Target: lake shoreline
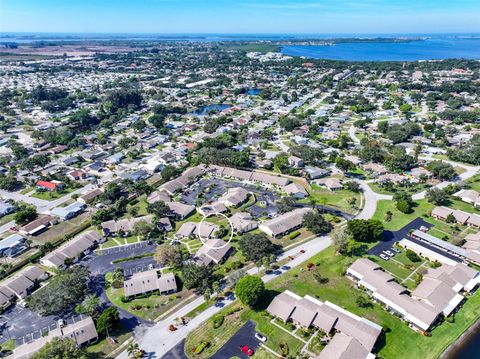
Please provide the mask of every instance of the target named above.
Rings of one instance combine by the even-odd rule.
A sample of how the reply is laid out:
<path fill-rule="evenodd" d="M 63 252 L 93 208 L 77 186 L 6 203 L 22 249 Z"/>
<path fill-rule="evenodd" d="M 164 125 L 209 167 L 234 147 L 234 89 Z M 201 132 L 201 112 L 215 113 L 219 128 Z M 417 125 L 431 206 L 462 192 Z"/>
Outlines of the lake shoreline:
<path fill-rule="evenodd" d="M 464 345 L 477 334 L 480 330 L 480 317 L 477 321 L 458 337 L 456 341 L 448 346 L 445 350 L 439 357 L 439 359 L 454 359 L 458 351 L 459 350 L 463 349 Z"/>

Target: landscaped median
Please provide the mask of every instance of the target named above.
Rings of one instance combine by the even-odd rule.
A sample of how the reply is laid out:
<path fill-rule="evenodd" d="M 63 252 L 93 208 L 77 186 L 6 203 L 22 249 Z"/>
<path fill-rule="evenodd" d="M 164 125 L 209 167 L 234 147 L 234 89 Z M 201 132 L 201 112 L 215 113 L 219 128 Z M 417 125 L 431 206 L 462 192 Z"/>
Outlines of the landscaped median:
<path fill-rule="evenodd" d="M 257 309 L 248 309 L 237 302 L 219 313 L 224 316 L 222 325 L 215 329 L 212 318 L 190 333 L 186 341 L 185 352 L 191 358 L 207 358 L 217 351 L 247 320 L 251 319 L 257 324 L 256 330 L 267 337 L 266 346 L 281 355 L 281 345 L 287 344 L 289 355 L 294 355 L 300 351 L 304 343 L 273 323 L 264 310 L 270 301 L 275 295 L 288 289 L 302 296 L 309 295 L 323 301 L 329 301 L 338 305 L 353 313 L 379 324 L 384 330 L 384 338 L 379 340 L 374 353 L 385 359 L 409 359 L 414 358 L 435 359 L 466 330 L 480 318 L 480 291 L 469 297 L 454 317 L 454 322 L 445 321 L 433 330 L 429 338 L 411 329 L 399 318 L 389 313 L 379 304 L 373 303 L 369 306 L 359 306 L 358 297 L 366 297 L 364 292 L 355 288 L 354 283 L 345 277 L 345 270 L 359 257 L 349 257 L 335 254 L 335 248 L 331 247 L 313 257 L 302 265 L 291 270 L 266 284 L 266 293 Z M 194 350 L 203 342 L 208 343 L 200 353 L 194 354 Z M 232 312 L 232 308 L 243 308 L 237 312 Z M 321 344 L 314 350 L 322 350 Z M 295 335 L 300 336 L 298 330 Z"/>

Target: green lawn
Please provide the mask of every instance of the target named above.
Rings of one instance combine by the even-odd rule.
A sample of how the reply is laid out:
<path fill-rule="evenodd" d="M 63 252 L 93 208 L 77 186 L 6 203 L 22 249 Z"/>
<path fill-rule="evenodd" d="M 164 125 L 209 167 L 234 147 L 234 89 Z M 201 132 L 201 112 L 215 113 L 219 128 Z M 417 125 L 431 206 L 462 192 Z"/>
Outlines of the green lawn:
<path fill-rule="evenodd" d="M 413 220 L 424 215 L 429 213 L 434 207 L 434 205 L 430 204 L 426 200 L 416 201 L 417 205 L 412 213 L 408 214 L 403 213 L 396 209 L 395 202 L 388 200 L 381 200 L 377 202 L 377 208 L 373 218 L 383 222 L 385 229 L 390 230 L 397 230 L 401 228 Z M 388 210 L 393 213 L 392 219 L 389 223 L 385 221 L 385 215 Z"/>
<path fill-rule="evenodd" d="M 115 343 L 109 341 L 108 342 L 106 338 L 102 338 L 97 342 L 86 349 L 90 353 L 97 354 L 101 354 L 105 356 L 109 355 L 111 353 L 119 347 L 123 343 L 127 340 L 132 337 L 132 333 L 126 328 L 120 327 L 111 332 L 110 335 L 115 339 Z"/>
<path fill-rule="evenodd" d="M 253 320 L 256 324 L 256 331 L 265 335 L 268 339 L 265 345 L 276 352 L 280 352 L 279 343 L 287 344 L 289 352 L 292 356 L 296 356 L 300 351 L 304 343 L 280 329 L 270 322 L 271 318 L 262 310 L 253 310 L 248 308 L 244 308 L 237 302 L 221 311 L 218 315 L 224 315 L 224 320 L 222 325 L 218 328 L 214 328 L 213 323 L 213 318 L 208 320 L 188 335 L 185 347 L 185 353 L 191 358 L 208 358 L 221 348 L 223 344 L 238 331 L 239 328 L 249 320 Z M 203 342 L 209 342 L 208 346 L 201 354 L 194 354 L 194 350 Z M 230 314 L 233 308 L 242 308 L 240 311 Z"/>
<path fill-rule="evenodd" d="M 384 328 L 389 330 L 385 335 L 385 344 L 377 349 L 377 354 L 384 359 L 409 359 L 413 358 L 432 359 L 436 358 L 470 326 L 480 317 L 480 291 L 467 300 L 467 301 L 456 315 L 454 323 L 444 323 L 433 330 L 431 337 L 426 337 L 414 331 L 398 318 L 391 315 L 378 304 L 373 304 L 373 308 L 359 308 L 355 301 L 358 295 L 365 295 L 362 291 L 355 289 L 353 282 L 344 277 L 343 273 L 355 259 L 336 255 L 332 246 L 308 261 L 316 264 L 322 275 L 329 278 L 329 282 L 325 284 L 320 284 L 316 282 L 312 274 L 303 267 L 298 267 L 267 284 L 267 288 L 279 292 L 288 289 L 302 296 L 308 294 L 322 300 L 328 300 L 352 312 L 375 322 Z"/>
<path fill-rule="evenodd" d="M 323 189 L 315 185 L 312 185 L 312 188 L 307 188 L 309 195 L 308 199 L 302 201 L 309 203 L 310 200 L 314 200 L 316 204 L 330 206 L 341 210 L 350 213 L 355 213 L 356 209 L 351 206 L 348 202 L 349 199 L 354 198 L 356 199 L 356 206 L 360 205 L 361 199 L 361 193 L 356 193 L 346 190 L 331 191 Z"/>
<path fill-rule="evenodd" d="M 121 297 L 123 294 L 123 288 L 117 289 L 111 287 L 106 290 L 107 297 L 114 305 L 123 309 L 141 318 L 152 321 L 179 303 L 191 294 L 189 291 L 185 290 L 169 295 L 163 295 L 153 294 L 145 298 L 134 299 L 126 303 L 121 302 Z"/>
<path fill-rule="evenodd" d="M 51 191 L 37 191 L 30 196 L 33 197 L 40 199 L 49 201 L 53 200 L 58 199 L 76 190 L 76 188 L 67 188 L 62 191 L 63 192 Z"/>

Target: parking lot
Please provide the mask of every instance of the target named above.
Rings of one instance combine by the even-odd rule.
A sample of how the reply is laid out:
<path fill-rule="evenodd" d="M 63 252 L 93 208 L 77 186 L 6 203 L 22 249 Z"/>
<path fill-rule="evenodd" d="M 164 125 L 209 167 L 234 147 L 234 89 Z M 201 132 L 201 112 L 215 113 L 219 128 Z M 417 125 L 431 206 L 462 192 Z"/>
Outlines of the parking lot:
<path fill-rule="evenodd" d="M 143 242 L 138 242 L 130 244 L 120 246 L 112 247 L 100 250 L 98 252 L 103 255 L 108 255 L 117 253 L 128 252 L 138 249 L 144 248 L 149 246 L 148 242 L 146 241 L 141 241 Z"/>
<path fill-rule="evenodd" d="M 257 218 L 264 216 L 274 216 L 277 212 L 276 204 L 275 203 L 276 199 L 275 194 L 271 191 L 251 185 L 236 181 L 224 180 L 216 178 L 203 178 L 182 193 L 180 198 L 181 202 L 191 205 L 197 205 L 198 202 L 201 205 L 214 201 L 225 193 L 226 193 L 229 188 L 237 187 L 241 187 L 254 194 L 257 202 L 246 210 L 254 217 Z"/>
<path fill-rule="evenodd" d="M 261 342 L 255 338 L 255 323 L 252 321 L 248 321 L 210 358 L 213 359 L 222 359 L 236 357 L 246 359 L 250 357 L 240 350 L 240 346 L 247 346 L 255 352 L 261 346 Z"/>

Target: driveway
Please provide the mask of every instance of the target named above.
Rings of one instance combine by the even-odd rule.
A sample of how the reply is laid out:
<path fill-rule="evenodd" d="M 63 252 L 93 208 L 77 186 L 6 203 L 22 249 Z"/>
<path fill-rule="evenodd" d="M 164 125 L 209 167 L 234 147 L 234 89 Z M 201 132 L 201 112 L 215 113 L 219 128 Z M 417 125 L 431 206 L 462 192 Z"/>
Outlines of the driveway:
<path fill-rule="evenodd" d="M 246 345 L 254 351 L 255 351 L 259 348 L 261 343 L 255 337 L 255 323 L 252 321 L 248 321 L 210 358 L 213 359 L 223 359 L 228 358 L 237 357 L 245 359 L 249 358 L 248 355 L 244 354 L 238 347 Z"/>
<path fill-rule="evenodd" d="M 433 225 L 425 221 L 420 217 L 415 219 L 400 229 L 396 231 L 384 231 L 384 241 L 380 242 L 376 246 L 371 248 L 367 253 L 374 255 L 378 255 L 384 251 L 389 249 L 398 241 L 404 238 L 412 239 L 409 235 L 410 230 L 418 229 L 423 226 L 429 228 Z"/>
<path fill-rule="evenodd" d="M 165 354 L 164 354 L 162 358 L 165 359 L 188 359 L 188 358 L 185 354 L 184 349 L 186 340 L 184 339 L 169 351 Z"/>
<path fill-rule="evenodd" d="M 413 238 L 409 236 L 409 232 L 412 230 L 418 229 L 423 226 L 430 229 L 433 225 L 425 221 L 421 218 L 417 218 L 397 231 L 384 231 L 384 240 L 368 251 L 369 254 L 374 255 L 378 255 L 384 251 L 390 249 L 396 242 L 402 240 L 400 239 L 406 238 L 413 242 L 418 244 L 435 252 L 456 262 L 462 262 L 459 258 L 448 253 L 442 250 L 423 241 L 418 240 Z"/>

